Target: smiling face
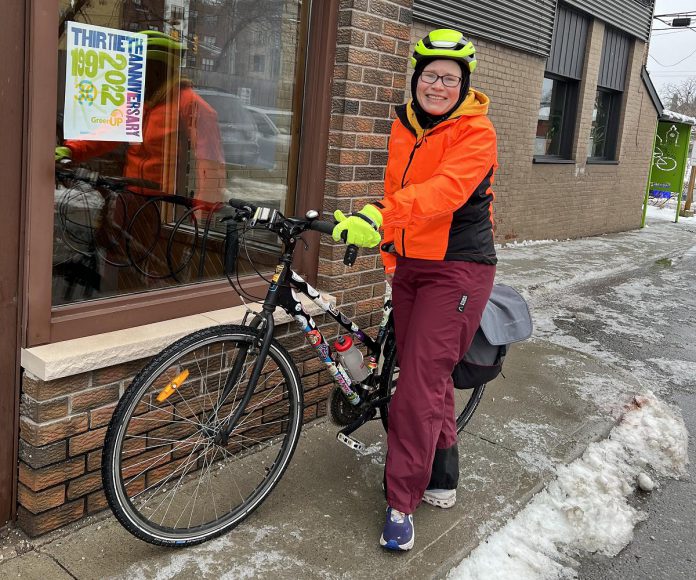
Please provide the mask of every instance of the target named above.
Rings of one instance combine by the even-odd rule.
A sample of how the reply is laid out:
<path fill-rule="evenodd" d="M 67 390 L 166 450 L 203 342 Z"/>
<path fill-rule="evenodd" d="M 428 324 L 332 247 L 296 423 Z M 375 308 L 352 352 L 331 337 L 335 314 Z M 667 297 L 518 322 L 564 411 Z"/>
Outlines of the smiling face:
<path fill-rule="evenodd" d="M 432 115 L 437 116 L 442 115 L 449 111 L 455 104 L 459 98 L 461 83 L 454 87 L 447 87 L 443 85 L 441 77 L 433 84 L 429 84 L 423 81 L 421 72 L 421 77 L 419 77 L 416 89 L 416 97 L 423 110 Z M 435 60 L 429 63 L 424 67 L 423 72 L 430 72 L 442 76 L 449 75 L 461 78 L 462 74 L 462 70 L 457 62 L 451 60 L 443 59 L 441 60 Z"/>

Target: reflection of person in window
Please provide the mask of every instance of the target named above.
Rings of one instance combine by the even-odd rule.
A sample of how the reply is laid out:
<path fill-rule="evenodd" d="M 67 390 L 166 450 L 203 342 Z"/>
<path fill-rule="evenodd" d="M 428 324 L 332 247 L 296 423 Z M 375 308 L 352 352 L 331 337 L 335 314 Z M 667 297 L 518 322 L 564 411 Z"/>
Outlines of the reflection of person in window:
<path fill-rule="evenodd" d="M 192 190 L 197 201 L 213 203 L 221 201 L 221 192 L 225 184 L 225 172 L 217 114 L 193 89 L 191 82 L 180 77 L 179 72 L 184 49 L 183 45 L 171 37 L 160 32 L 147 30 L 143 33 L 147 35 L 147 57 L 145 87 L 145 100 L 141 143 L 131 143 L 127 146 L 124 172 L 126 177 L 150 180 L 161 184 L 161 191 L 143 189 L 137 192 L 147 195 L 158 195 L 162 193 L 186 195 L 187 191 Z M 77 162 L 104 155 L 119 146 L 118 142 L 69 140 L 64 143 L 70 150 L 70 157 Z M 187 182 L 187 170 L 195 176 L 195 182 Z"/>

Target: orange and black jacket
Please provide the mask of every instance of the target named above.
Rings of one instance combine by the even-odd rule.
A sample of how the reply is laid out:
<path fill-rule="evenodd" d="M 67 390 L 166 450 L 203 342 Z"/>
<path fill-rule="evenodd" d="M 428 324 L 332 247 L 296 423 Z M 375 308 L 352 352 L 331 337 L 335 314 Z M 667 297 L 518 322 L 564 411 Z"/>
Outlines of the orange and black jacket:
<path fill-rule="evenodd" d="M 385 180 L 385 197 L 375 204 L 383 215 L 384 242 L 393 242 L 399 256 L 430 260 L 465 261 L 493 264 L 497 262 L 494 245 L 492 202 L 495 196 L 491 188 L 497 163 L 496 132 L 487 116 L 489 100 L 482 92 L 471 90 L 463 102 L 447 119 L 424 131 L 418 123 L 411 101 L 397 108 L 397 117 L 392 126 Z M 396 256 L 382 252 L 386 272 L 393 272 L 396 265 Z"/>

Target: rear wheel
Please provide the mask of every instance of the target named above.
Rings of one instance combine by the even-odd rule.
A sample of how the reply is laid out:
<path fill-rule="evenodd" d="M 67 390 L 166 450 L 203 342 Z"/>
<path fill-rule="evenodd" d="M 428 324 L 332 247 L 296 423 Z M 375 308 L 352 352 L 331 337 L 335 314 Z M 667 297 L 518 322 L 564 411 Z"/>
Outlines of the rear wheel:
<path fill-rule="evenodd" d="M 486 386 L 485 384 L 471 389 L 454 389 L 457 433 L 460 433 L 472 417 L 483 395 Z M 379 390 L 379 397 L 393 396 L 397 386 L 399 374 L 398 360 L 395 346 L 392 346 L 385 355 Z M 380 416 L 385 430 L 388 430 L 388 403 L 380 408 Z"/>
<path fill-rule="evenodd" d="M 284 473 L 296 446 L 302 422 L 302 394 L 299 374 L 287 351 L 273 339 L 259 379 L 247 404 L 242 405 L 252 370 L 258 358 L 257 337 L 255 330 L 239 326 L 222 326 L 202 330 L 181 339 L 157 355 L 136 377 L 119 403 L 107 430 L 102 466 L 103 483 L 108 502 L 119 521 L 135 536 L 154 544 L 181 547 L 206 541 L 235 527 L 263 502 Z"/>

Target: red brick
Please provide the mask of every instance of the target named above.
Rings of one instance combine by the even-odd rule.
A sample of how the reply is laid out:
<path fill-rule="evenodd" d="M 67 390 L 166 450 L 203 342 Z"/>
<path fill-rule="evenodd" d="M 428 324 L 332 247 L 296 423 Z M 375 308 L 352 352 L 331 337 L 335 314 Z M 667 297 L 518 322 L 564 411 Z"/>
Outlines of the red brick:
<path fill-rule="evenodd" d="M 101 471 L 96 471 L 85 475 L 69 482 L 67 488 L 67 499 L 72 500 L 102 488 L 102 484 Z"/>
<path fill-rule="evenodd" d="M 68 416 L 68 398 L 64 397 L 43 402 L 39 402 L 25 394 L 21 396 L 20 415 L 27 417 L 37 423 L 43 423 Z"/>
<path fill-rule="evenodd" d="M 39 424 L 25 417 L 20 417 L 20 437 L 33 446 L 39 447 L 86 431 L 88 427 L 88 418 L 86 414 L 75 415 L 62 420 Z"/>
<path fill-rule="evenodd" d="M 34 514 L 39 513 L 58 506 L 65 502 L 65 486 L 61 485 L 44 490 L 38 493 L 19 483 L 18 486 L 18 503 L 26 509 Z"/>
<path fill-rule="evenodd" d="M 367 36 L 365 44 L 366 48 L 375 50 L 381 53 L 394 53 L 396 50 L 396 40 L 379 35 L 371 34 L 367 34 Z"/>
<path fill-rule="evenodd" d="M 93 371 L 92 382 L 92 386 L 101 385 L 105 385 L 125 380 L 129 383 L 136 374 L 149 362 L 150 358 L 144 358 L 114 366 L 104 368 Z"/>
<path fill-rule="evenodd" d="M 85 508 L 83 499 L 74 502 L 68 503 L 37 515 L 32 514 L 32 513 L 20 506 L 18 510 L 18 525 L 23 530 L 31 537 L 35 537 L 58 528 L 81 518 L 84 514 Z"/>
<path fill-rule="evenodd" d="M 305 405 L 316 403 L 322 400 L 326 400 L 333 388 L 333 384 L 329 384 L 314 388 L 306 391 L 304 397 L 304 401 Z"/>
<path fill-rule="evenodd" d="M 20 438 L 19 445 L 19 459 L 34 469 L 38 469 L 63 460 L 67 458 L 67 441 L 63 440 L 43 447 L 35 447 Z"/>
<path fill-rule="evenodd" d="M 109 507 L 103 490 L 101 490 L 91 494 L 87 497 L 87 513 L 91 515 L 98 512 L 103 510 Z"/>
<path fill-rule="evenodd" d="M 33 491 L 39 491 L 82 475 L 85 470 L 85 461 L 84 457 L 79 457 L 68 461 L 40 469 L 32 469 L 23 463 L 19 462 L 19 481 Z"/>
<path fill-rule="evenodd" d="M 103 446 L 104 438 L 107 428 L 103 427 L 95 430 L 88 431 L 80 435 L 73 437 L 69 440 L 69 455 L 73 457 Z"/>
<path fill-rule="evenodd" d="M 119 384 L 113 384 L 82 392 L 71 397 L 71 408 L 73 413 L 77 413 L 101 407 L 118 400 L 119 396 Z"/>
<path fill-rule="evenodd" d="M 87 388 L 91 385 L 89 372 L 45 382 L 25 372 L 22 381 L 22 390 L 25 394 L 38 401 L 43 401 L 78 392 Z"/>
<path fill-rule="evenodd" d="M 116 407 L 116 403 L 110 405 L 91 410 L 89 414 L 90 428 L 93 429 L 107 425 L 110 421 Z"/>

